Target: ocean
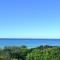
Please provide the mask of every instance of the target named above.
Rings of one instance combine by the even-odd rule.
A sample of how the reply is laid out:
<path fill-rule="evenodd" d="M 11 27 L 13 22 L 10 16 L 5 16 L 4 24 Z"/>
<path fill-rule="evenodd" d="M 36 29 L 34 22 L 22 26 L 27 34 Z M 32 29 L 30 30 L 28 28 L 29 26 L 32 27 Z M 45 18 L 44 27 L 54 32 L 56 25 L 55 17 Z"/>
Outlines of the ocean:
<path fill-rule="evenodd" d="M 24 45 L 30 48 L 39 46 L 43 45 L 56 46 L 60 46 L 60 39 L 22 39 L 18 38 L 20 39 L 16 38 L 0 38 L 0 47 L 11 46 L 20 46 Z"/>

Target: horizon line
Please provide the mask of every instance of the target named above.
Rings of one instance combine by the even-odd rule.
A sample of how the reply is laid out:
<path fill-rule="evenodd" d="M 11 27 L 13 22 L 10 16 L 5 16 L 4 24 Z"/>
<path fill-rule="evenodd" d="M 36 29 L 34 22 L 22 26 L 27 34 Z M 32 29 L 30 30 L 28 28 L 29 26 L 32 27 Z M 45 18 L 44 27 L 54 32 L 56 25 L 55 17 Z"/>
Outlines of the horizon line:
<path fill-rule="evenodd" d="M 34 39 L 32 40 L 37 39 L 39 40 L 40 39 L 60 39 L 60 38 L 0 38 L 1 39 Z"/>

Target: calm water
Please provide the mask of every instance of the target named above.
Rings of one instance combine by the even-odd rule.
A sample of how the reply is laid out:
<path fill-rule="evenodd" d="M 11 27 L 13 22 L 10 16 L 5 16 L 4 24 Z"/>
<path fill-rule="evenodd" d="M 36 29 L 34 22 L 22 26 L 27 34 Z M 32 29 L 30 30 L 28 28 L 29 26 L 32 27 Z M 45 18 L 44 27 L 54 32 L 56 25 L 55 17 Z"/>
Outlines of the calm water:
<path fill-rule="evenodd" d="M 9 46 L 18 46 L 25 45 L 30 48 L 30 47 L 34 47 L 42 45 L 49 45 L 56 46 L 60 46 L 60 39 L 0 39 L 0 47 Z"/>

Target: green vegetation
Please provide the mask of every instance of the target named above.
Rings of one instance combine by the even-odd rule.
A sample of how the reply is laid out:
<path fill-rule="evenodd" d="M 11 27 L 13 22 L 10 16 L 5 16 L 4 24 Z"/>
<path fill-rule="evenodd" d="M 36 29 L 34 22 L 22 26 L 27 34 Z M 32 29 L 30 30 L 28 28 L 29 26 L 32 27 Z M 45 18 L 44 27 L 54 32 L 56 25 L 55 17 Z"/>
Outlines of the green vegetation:
<path fill-rule="evenodd" d="M 40 46 L 35 48 L 31 48 L 29 49 L 25 46 L 15 47 L 17 46 L 9 47 L 0 48 L 0 60 L 60 60 L 60 46 L 50 46 L 46 45 L 44 46 Z"/>

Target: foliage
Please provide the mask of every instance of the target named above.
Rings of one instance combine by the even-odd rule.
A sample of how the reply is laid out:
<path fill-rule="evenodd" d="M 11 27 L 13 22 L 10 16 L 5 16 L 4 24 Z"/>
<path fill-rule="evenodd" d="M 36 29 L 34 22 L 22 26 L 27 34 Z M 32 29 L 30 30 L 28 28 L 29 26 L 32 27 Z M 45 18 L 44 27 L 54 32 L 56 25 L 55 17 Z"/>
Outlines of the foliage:
<path fill-rule="evenodd" d="M 60 46 L 52 46 L 44 45 L 46 46 L 41 46 L 34 48 L 29 49 L 25 46 L 16 47 L 16 46 L 5 47 L 3 48 L 4 49 L 0 48 L 0 60 L 60 60 Z"/>

